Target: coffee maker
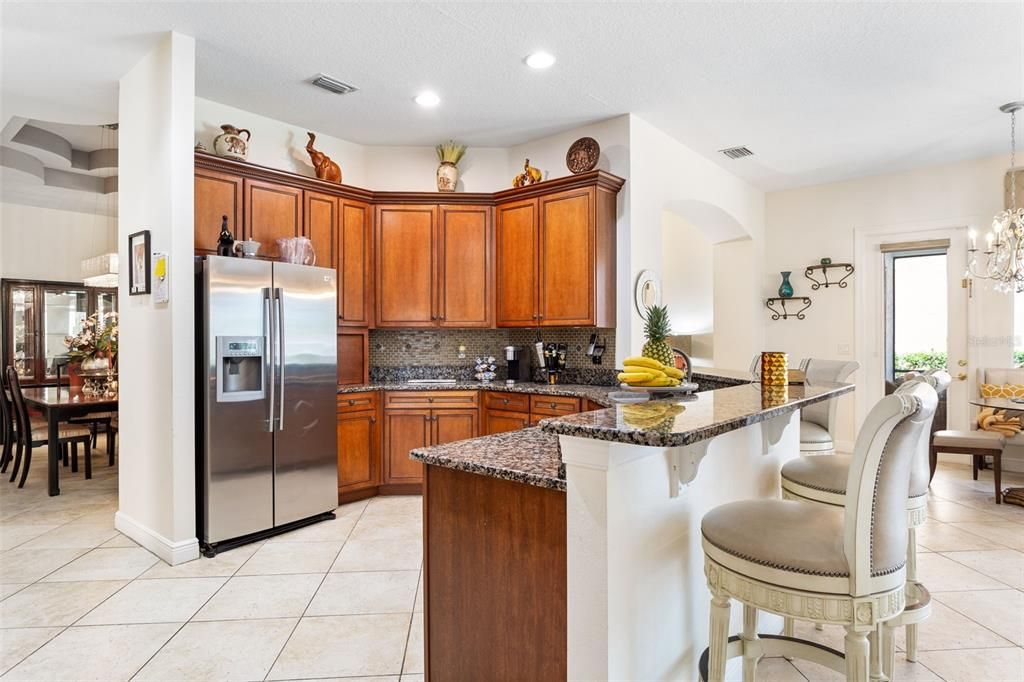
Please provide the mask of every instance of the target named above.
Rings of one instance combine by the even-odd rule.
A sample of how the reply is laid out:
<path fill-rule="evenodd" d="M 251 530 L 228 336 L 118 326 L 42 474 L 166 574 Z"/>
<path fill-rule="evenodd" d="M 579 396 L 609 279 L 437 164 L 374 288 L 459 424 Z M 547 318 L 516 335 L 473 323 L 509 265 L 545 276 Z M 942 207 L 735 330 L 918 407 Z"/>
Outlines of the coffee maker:
<path fill-rule="evenodd" d="M 513 384 L 519 382 L 528 382 L 532 380 L 531 373 L 530 355 L 524 348 L 515 346 L 509 346 L 504 348 L 507 368 L 507 384 Z"/>

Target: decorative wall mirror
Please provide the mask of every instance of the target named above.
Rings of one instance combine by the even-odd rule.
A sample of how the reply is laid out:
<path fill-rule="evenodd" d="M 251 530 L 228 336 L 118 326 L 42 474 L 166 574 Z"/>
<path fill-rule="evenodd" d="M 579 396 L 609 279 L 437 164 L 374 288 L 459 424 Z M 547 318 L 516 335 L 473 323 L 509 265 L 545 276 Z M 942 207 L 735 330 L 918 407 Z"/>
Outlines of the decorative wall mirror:
<path fill-rule="evenodd" d="M 646 319 L 647 309 L 652 306 L 661 304 L 661 290 L 660 281 L 656 273 L 651 270 L 642 270 L 638 276 L 635 287 L 635 303 L 637 311 L 641 318 Z"/>

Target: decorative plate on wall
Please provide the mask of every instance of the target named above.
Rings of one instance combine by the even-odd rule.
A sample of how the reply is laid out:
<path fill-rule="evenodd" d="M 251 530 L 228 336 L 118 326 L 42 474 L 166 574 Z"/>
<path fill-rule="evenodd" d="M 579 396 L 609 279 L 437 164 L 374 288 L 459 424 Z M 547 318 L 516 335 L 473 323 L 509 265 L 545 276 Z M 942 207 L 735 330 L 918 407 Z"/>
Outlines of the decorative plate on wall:
<path fill-rule="evenodd" d="M 584 137 L 575 141 L 570 147 L 566 156 L 566 164 L 568 168 L 574 175 L 592 170 L 597 166 L 600 154 L 600 147 L 597 141 L 590 137 Z"/>
<path fill-rule="evenodd" d="M 638 276 L 635 287 L 635 303 L 637 311 L 642 319 L 646 319 L 647 309 L 652 306 L 661 304 L 661 291 L 660 282 L 655 272 L 651 270 L 642 270 Z"/>

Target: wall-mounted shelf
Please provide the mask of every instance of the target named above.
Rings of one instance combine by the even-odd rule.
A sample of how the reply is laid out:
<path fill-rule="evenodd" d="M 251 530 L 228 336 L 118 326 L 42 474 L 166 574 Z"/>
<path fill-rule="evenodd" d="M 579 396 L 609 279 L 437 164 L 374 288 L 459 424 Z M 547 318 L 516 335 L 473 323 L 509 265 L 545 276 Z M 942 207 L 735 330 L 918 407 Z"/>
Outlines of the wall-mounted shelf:
<path fill-rule="evenodd" d="M 801 320 L 805 319 L 804 313 L 811 305 L 811 298 L 795 296 L 793 297 L 773 297 L 766 299 L 766 306 L 772 313 L 771 319 L 774 320 L 795 318 Z M 790 312 L 787 308 L 787 302 L 798 302 L 804 306 L 795 312 Z M 781 306 L 781 310 L 777 309 L 775 305 Z"/>
<path fill-rule="evenodd" d="M 838 286 L 845 289 L 848 285 L 845 280 L 854 273 L 854 266 L 849 263 L 831 263 L 829 264 L 819 264 L 805 267 L 804 276 L 812 282 L 811 289 L 816 290 L 822 287 L 827 288 L 834 286 Z M 841 278 L 836 281 L 829 281 L 829 270 L 842 268 L 845 273 Z M 819 281 L 813 276 L 814 270 L 820 270 L 823 281 Z"/>

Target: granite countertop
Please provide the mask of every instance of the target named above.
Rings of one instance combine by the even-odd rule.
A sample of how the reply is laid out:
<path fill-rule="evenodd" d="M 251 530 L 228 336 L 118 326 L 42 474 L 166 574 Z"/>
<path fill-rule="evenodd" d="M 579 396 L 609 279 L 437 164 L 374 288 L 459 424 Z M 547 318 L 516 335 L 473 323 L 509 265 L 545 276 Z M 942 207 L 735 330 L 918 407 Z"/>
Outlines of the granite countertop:
<path fill-rule="evenodd" d="M 458 381 L 452 384 L 423 384 L 400 382 L 385 382 L 351 385 L 339 385 L 336 391 L 340 394 L 371 391 L 471 390 L 485 390 L 499 392 L 522 393 L 585 398 L 605 406 L 613 404 L 607 397 L 609 392 L 621 390 L 618 385 L 608 386 L 573 384 L 548 384 L 532 382 L 521 382 L 511 385 L 507 385 L 500 381 L 485 385 L 476 381 Z M 702 379 L 718 384 L 741 385 L 751 382 L 749 372 L 698 367 L 694 369 L 694 379 L 699 385 Z"/>
<path fill-rule="evenodd" d="M 566 489 L 564 468 L 562 464 L 557 436 L 534 427 L 431 447 L 415 449 L 410 452 L 410 458 L 424 463 L 561 491 Z"/>
<path fill-rule="evenodd" d="M 767 420 L 854 390 L 853 384 L 789 385 L 787 396 L 773 401 L 766 400 L 759 385 L 749 383 L 696 394 L 685 400 L 663 400 L 630 405 L 616 405 L 611 408 L 544 420 L 540 426 L 550 433 L 657 447 L 674 447 L 692 444 L 749 425 Z"/>
<path fill-rule="evenodd" d="M 609 392 L 620 389 L 616 386 L 604 386 L 561 384 L 552 385 L 532 382 L 521 382 L 511 385 L 498 382 L 484 385 L 479 382 L 471 381 L 451 384 L 380 383 L 338 386 L 338 394 L 379 390 L 390 391 L 461 390 L 485 390 L 499 392 L 540 394 L 545 395 L 585 398 L 605 406 L 612 404 L 607 396 Z"/>

